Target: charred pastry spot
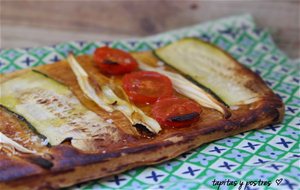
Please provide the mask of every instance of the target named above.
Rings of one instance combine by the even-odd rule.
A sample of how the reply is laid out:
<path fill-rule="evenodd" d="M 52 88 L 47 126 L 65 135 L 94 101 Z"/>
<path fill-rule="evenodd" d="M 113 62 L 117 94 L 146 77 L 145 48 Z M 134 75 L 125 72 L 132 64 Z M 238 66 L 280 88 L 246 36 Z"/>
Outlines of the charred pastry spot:
<path fill-rule="evenodd" d="M 145 125 L 140 124 L 136 124 L 134 125 L 133 125 L 142 136 L 149 137 L 153 137 L 156 135 L 153 133 L 144 126 Z"/>
<path fill-rule="evenodd" d="M 74 138 L 70 137 L 67 137 L 69 138 L 66 138 L 60 143 L 69 142 Z"/>
<path fill-rule="evenodd" d="M 104 59 L 103 62 L 105 64 L 114 65 L 118 65 L 119 63 L 115 61 L 108 59 Z"/>
<path fill-rule="evenodd" d="M 53 146 L 49 143 L 47 143 L 46 146 L 47 148 L 51 148 Z"/>
<path fill-rule="evenodd" d="M 230 109 L 229 111 L 228 107 L 225 106 L 224 109 L 224 114 L 223 112 L 224 118 L 225 119 L 229 119 L 231 116 L 232 115 Z"/>
<path fill-rule="evenodd" d="M 33 156 L 35 157 L 28 157 L 27 160 L 32 163 L 42 167 L 42 168 L 46 169 L 50 169 L 52 168 L 54 164 L 50 161 L 46 159 L 39 156 L 40 157 Z"/>
<path fill-rule="evenodd" d="M 117 104 L 119 102 L 115 101 L 110 105 L 114 105 L 113 106 Z"/>
<path fill-rule="evenodd" d="M 190 113 L 182 115 L 176 116 L 172 116 L 166 119 L 168 120 L 166 121 L 177 122 L 189 121 L 193 119 L 199 118 L 200 114 L 197 112 L 193 112 L 191 113 Z"/>

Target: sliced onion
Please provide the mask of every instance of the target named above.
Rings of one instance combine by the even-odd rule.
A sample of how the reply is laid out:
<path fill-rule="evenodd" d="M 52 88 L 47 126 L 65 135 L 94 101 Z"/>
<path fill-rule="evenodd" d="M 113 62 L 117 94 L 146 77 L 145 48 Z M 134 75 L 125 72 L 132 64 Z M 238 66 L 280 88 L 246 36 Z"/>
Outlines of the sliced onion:
<path fill-rule="evenodd" d="M 90 84 L 88 79 L 93 77 L 88 75 L 80 65 L 72 54 L 70 54 L 67 59 L 76 77 L 82 91 L 92 100 L 99 106 L 105 110 L 109 112 L 114 111 L 112 110 L 117 110 L 123 113 L 131 123 L 134 127 L 136 124 L 140 124 L 144 126 L 153 133 L 158 133 L 161 129 L 161 128 L 158 122 L 152 118 L 148 116 L 141 110 L 137 107 L 129 102 L 122 99 L 118 97 L 108 85 L 101 85 L 97 84 L 100 89 L 101 89 L 99 93 L 96 93 L 95 89 Z M 95 81 L 97 80 L 92 80 Z"/>
<path fill-rule="evenodd" d="M 8 147 L 13 148 L 10 150 L 16 150 L 23 153 L 35 154 L 38 152 L 31 150 L 30 150 L 19 144 L 10 138 L 5 135 L 1 132 L 0 133 L 0 144 L 8 145 Z"/>

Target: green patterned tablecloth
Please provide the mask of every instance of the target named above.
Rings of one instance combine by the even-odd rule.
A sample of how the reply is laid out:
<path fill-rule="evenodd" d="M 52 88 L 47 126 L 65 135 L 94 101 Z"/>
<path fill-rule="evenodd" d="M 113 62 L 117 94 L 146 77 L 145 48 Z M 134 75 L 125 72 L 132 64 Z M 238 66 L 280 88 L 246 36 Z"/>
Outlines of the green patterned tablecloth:
<path fill-rule="evenodd" d="M 286 104 L 286 113 L 282 124 L 271 125 L 263 129 L 240 134 L 232 137 L 206 144 L 192 151 L 186 153 L 168 162 L 154 166 L 135 169 L 112 177 L 93 181 L 72 188 L 89 189 L 124 189 L 128 190 L 141 189 L 170 189 L 174 190 L 197 189 L 217 189 L 220 182 L 220 189 L 238 189 L 241 184 L 241 189 L 288 189 L 293 190 L 300 189 L 300 164 L 299 160 L 300 156 L 299 146 L 300 108 L 299 69 L 300 61 L 291 60 L 281 51 L 275 45 L 268 31 L 256 27 L 251 16 L 247 15 L 242 15 L 219 20 L 173 31 L 142 39 L 134 39 L 123 41 L 73 42 L 62 43 L 48 47 L 0 50 L 0 72 L 3 73 L 57 61 L 65 58 L 68 52 L 72 51 L 76 54 L 91 54 L 99 46 L 107 45 L 129 51 L 139 51 L 153 49 L 186 36 L 196 36 L 213 43 L 229 52 L 240 62 L 259 74 L 266 82 Z"/>

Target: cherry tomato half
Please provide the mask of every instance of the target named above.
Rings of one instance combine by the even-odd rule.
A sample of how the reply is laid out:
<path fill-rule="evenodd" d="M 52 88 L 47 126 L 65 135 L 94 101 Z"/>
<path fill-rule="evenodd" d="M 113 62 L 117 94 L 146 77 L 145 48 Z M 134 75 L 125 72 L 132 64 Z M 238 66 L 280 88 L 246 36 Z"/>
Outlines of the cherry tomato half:
<path fill-rule="evenodd" d="M 152 109 L 152 114 L 155 119 L 163 126 L 170 127 L 183 127 L 191 125 L 191 124 L 196 122 L 199 120 L 200 114 L 202 111 L 199 105 L 195 102 L 186 98 L 171 97 L 167 98 L 159 99 L 154 105 Z"/>
<path fill-rule="evenodd" d="M 95 52 L 94 53 L 94 60 L 99 67 L 102 72 L 105 73 L 113 75 L 118 75 L 126 73 L 131 72 L 136 69 L 138 65 L 135 59 L 128 53 L 124 51 L 107 47 L 100 47 L 102 48 L 97 48 Z"/>
<path fill-rule="evenodd" d="M 129 96 L 130 100 L 137 104 L 151 104 L 155 102 L 158 98 L 165 97 L 169 97 L 173 95 L 173 91 L 172 84 L 169 78 L 163 75 L 156 72 L 148 71 L 140 71 L 136 72 L 133 72 L 125 75 L 122 80 L 123 84 L 123 88 L 127 95 Z"/>

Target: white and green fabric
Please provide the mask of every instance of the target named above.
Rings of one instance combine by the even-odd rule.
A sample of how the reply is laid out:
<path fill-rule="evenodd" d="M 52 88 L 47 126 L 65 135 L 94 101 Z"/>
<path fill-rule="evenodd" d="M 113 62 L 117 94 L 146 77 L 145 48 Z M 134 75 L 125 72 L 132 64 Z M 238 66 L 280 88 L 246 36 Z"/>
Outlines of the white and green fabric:
<path fill-rule="evenodd" d="M 72 188 L 85 189 L 122 189 L 126 190 L 147 189 L 170 189 L 174 190 L 197 189 L 217 189 L 219 183 L 224 182 L 220 185 L 220 189 L 237 189 L 243 181 L 241 189 L 280 189 L 293 190 L 300 189 L 300 151 L 299 147 L 300 121 L 300 91 L 299 87 L 300 79 L 299 74 L 300 60 L 292 60 L 276 47 L 268 31 L 256 27 L 251 16 L 243 15 L 219 20 L 165 33 L 142 39 L 134 39 L 122 41 L 76 42 L 68 42 L 46 47 L 18 49 L 1 49 L 0 54 L 0 72 L 4 73 L 29 67 L 55 62 L 65 58 L 70 51 L 77 55 L 82 54 L 92 54 L 96 47 L 106 45 L 130 51 L 137 51 L 150 50 L 164 45 L 183 37 L 194 36 L 210 42 L 226 50 L 241 63 L 247 66 L 260 75 L 265 81 L 283 100 L 286 105 L 285 116 L 282 124 L 268 126 L 263 129 L 240 134 L 235 136 L 209 143 L 165 163 L 153 166 L 139 168 L 108 178 L 92 181 Z"/>

